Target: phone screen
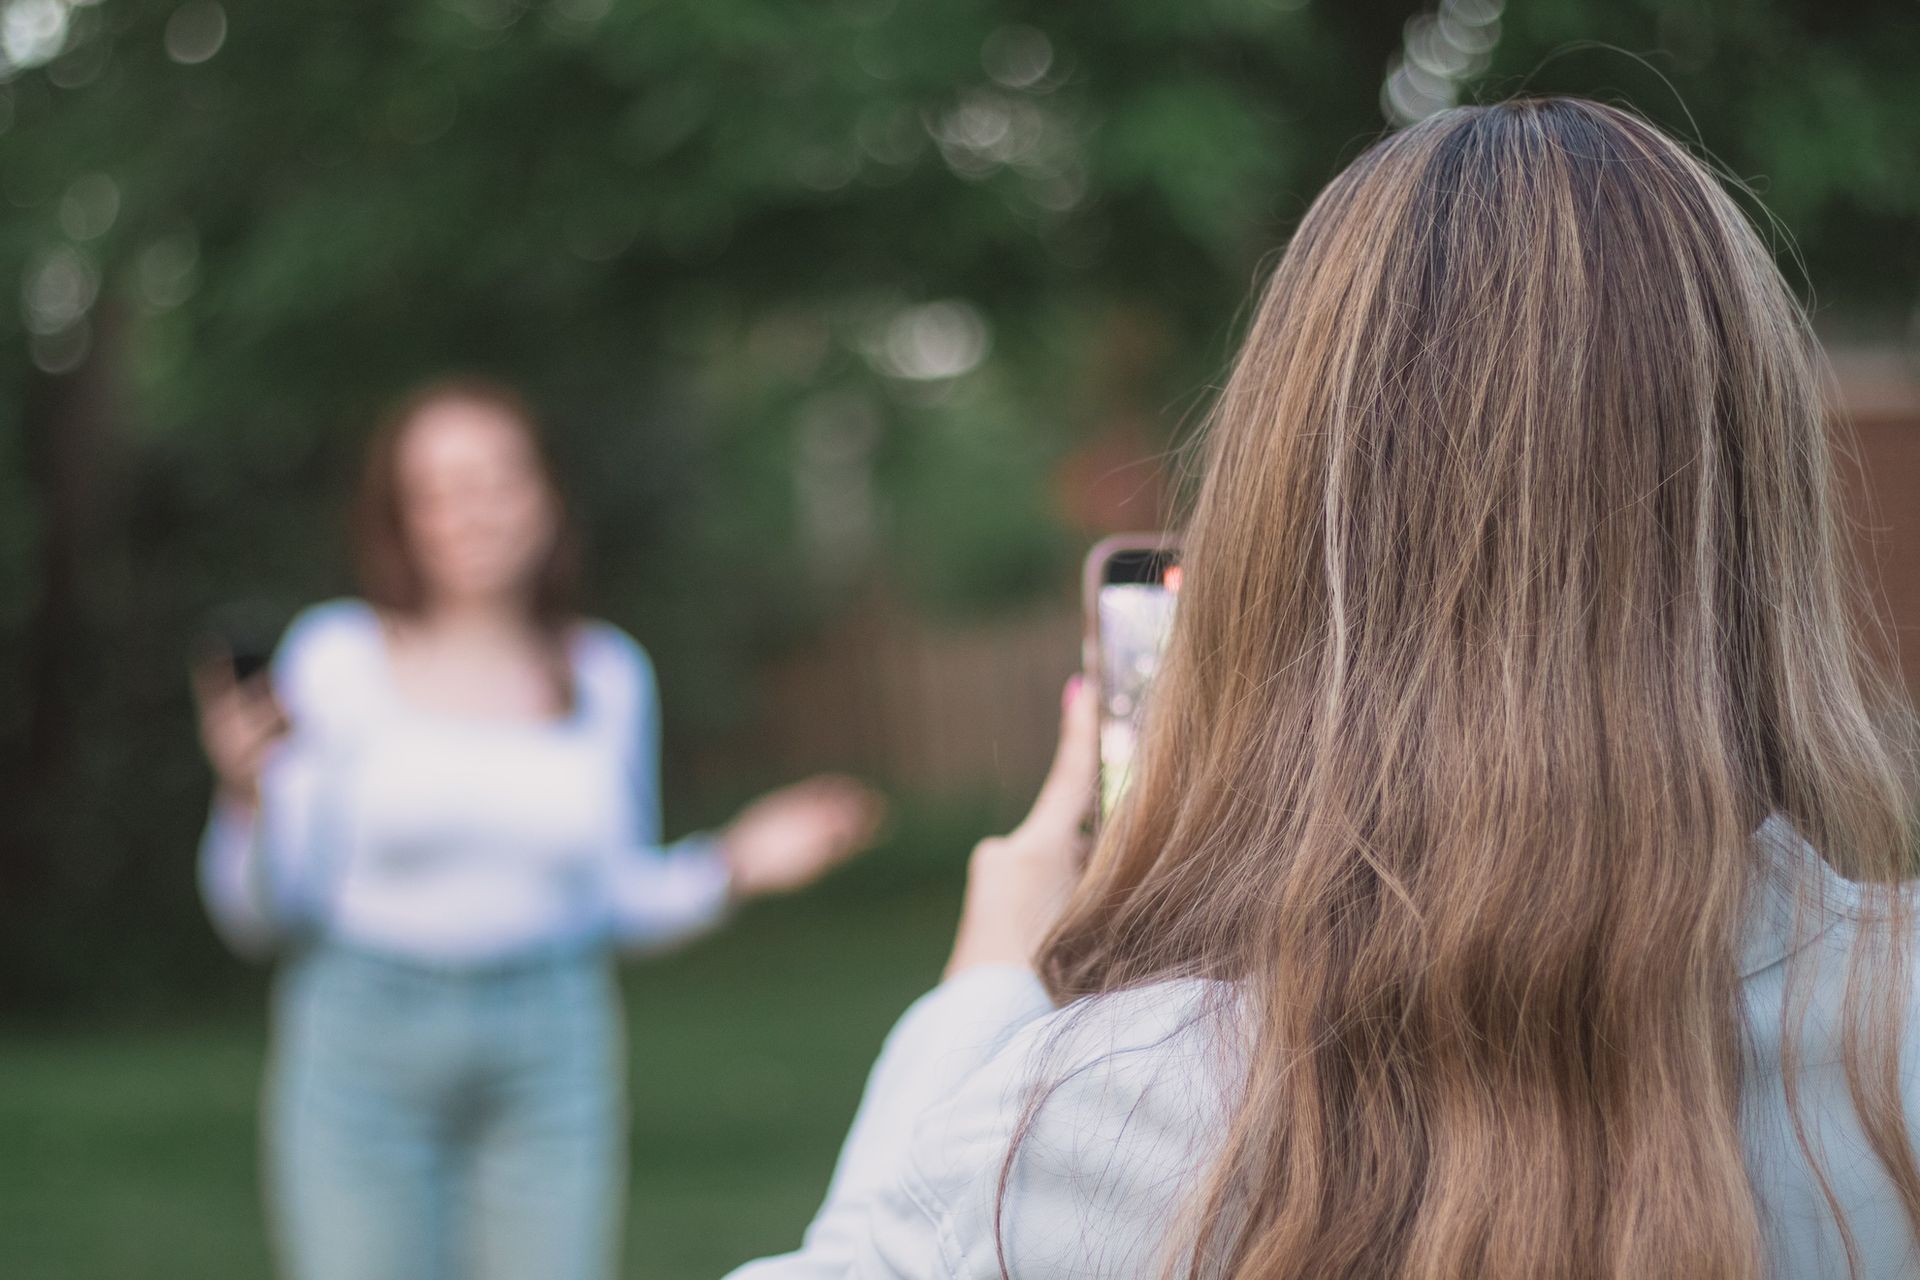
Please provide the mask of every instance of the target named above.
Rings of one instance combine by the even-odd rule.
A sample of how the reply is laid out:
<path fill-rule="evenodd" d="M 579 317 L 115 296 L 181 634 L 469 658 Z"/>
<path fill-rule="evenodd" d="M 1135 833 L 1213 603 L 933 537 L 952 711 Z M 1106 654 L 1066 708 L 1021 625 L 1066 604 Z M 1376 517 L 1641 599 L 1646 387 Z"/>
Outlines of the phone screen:
<path fill-rule="evenodd" d="M 1108 552 L 1099 568 L 1094 602 L 1098 642 L 1100 778 L 1099 811 L 1102 819 L 1112 812 L 1128 785 L 1145 702 L 1171 631 L 1181 572 L 1176 552 L 1168 547 L 1129 547 Z"/>

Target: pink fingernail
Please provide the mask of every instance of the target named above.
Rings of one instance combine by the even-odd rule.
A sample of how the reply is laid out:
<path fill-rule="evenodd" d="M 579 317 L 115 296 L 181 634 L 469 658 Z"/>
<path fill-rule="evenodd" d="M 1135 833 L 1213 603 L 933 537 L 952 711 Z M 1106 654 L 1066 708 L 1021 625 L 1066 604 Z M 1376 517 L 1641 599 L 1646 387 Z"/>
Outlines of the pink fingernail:
<path fill-rule="evenodd" d="M 1078 694 L 1083 683 L 1083 675 L 1076 673 L 1068 678 L 1063 688 L 1062 695 L 1062 705 L 1063 709 L 1071 705 Z"/>

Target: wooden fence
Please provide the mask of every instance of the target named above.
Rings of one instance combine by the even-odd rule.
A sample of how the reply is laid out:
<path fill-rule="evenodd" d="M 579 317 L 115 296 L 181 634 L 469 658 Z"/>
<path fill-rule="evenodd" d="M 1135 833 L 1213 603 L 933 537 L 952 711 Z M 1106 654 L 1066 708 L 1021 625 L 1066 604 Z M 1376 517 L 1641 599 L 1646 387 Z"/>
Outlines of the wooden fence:
<path fill-rule="evenodd" d="M 795 771 L 831 764 L 928 795 L 987 791 L 1024 796 L 1044 773 L 1057 724 L 1058 699 L 1064 680 L 1078 667 L 1081 626 L 1078 607 L 1070 600 L 1007 617 L 958 625 L 937 623 L 898 608 L 871 603 L 833 627 L 814 647 L 768 673 L 764 748 L 784 769 Z"/>
<path fill-rule="evenodd" d="M 1873 588 L 1893 629 L 1891 640 L 1910 695 L 1920 695 L 1920 372 L 1916 372 L 1917 356 L 1909 351 L 1840 351 L 1833 355 L 1841 394 L 1841 416 L 1850 423 L 1852 456 L 1842 467 L 1848 498 L 1846 510 Z"/>

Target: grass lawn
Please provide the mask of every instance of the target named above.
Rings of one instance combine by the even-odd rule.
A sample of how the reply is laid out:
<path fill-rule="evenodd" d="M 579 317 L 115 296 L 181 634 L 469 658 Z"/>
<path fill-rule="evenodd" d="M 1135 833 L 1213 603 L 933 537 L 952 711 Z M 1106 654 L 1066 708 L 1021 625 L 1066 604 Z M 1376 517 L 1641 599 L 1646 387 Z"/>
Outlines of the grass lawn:
<path fill-rule="evenodd" d="M 741 1260 L 793 1247 L 819 1198 L 872 1056 L 892 1019 L 937 976 L 957 906 L 957 875 L 863 876 L 854 872 L 797 901 L 757 905 L 720 934 L 673 956 L 633 965 L 625 972 L 633 1083 L 632 1174 L 625 1275 L 650 1280 L 713 1280 Z M 246 1008 L 225 1019 L 160 1030 L 0 1034 L 0 1276 L 10 1280 L 233 1280 L 270 1275 L 255 1179 L 255 1101 L 264 1048 L 264 1008 Z"/>

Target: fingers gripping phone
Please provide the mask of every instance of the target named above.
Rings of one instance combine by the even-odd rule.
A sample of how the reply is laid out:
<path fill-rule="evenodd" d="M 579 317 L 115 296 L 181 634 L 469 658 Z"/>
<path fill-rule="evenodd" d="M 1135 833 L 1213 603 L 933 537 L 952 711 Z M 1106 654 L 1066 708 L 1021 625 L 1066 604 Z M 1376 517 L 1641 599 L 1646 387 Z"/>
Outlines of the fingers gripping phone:
<path fill-rule="evenodd" d="M 272 646 L 249 637 L 234 636 L 225 638 L 221 642 L 235 684 L 244 684 L 266 673 L 271 663 Z"/>
<path fill-rule="evenodd" d="M 1096 681 L 1098 705 L 1099 777 L 1095 821 L 1104 821 L 1113 811 L 1128 785 L 1144 707 L 1170 633 L 1181 576 L 1177 542 L 1164 534 L 1138 534 L 1113 536 L 1098 543 L 1087 556 L 1083 580 L 1087 626 L 1087 667 Z"/>
<path fill-rule="evenodd" d="M 220 662 L 235 685 L 245 685 L 267 674 L 280 632 L 275 615 L 261 605 L 228 605 L 215 611 L 203 626 L 198 649 L 203 660 Z"/>

